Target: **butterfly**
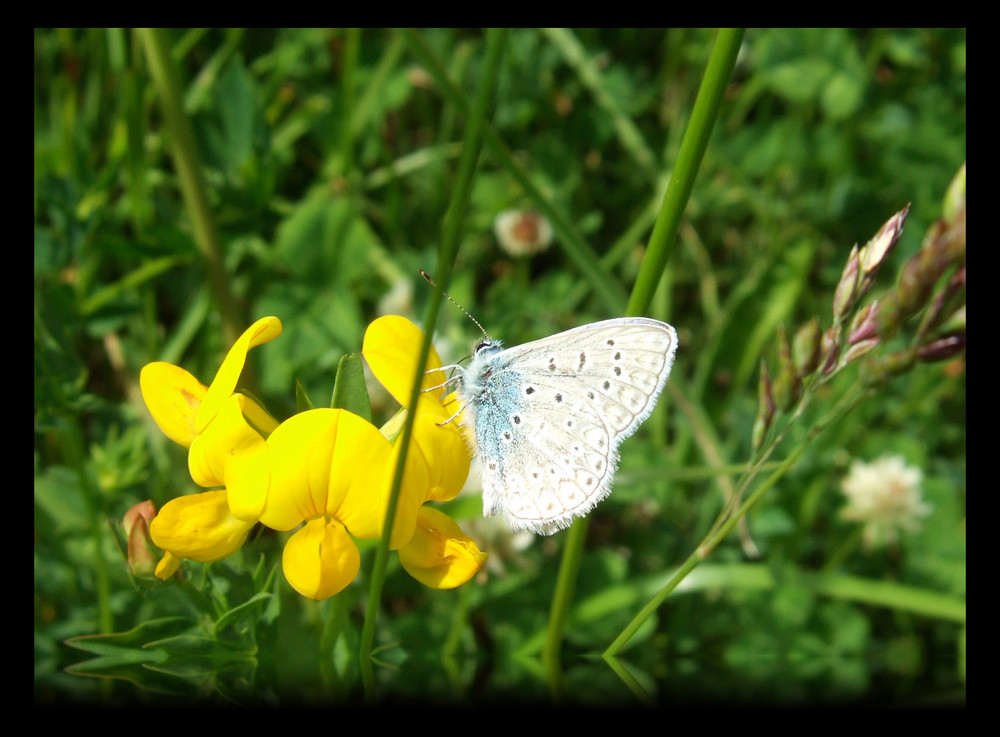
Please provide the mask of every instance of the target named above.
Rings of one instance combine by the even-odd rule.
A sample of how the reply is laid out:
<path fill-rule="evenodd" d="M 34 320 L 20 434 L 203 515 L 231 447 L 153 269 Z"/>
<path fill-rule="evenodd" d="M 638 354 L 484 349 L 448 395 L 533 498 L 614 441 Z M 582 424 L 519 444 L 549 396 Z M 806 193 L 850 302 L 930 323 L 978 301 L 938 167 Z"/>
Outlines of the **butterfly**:
<path fill-rule="evenodd" d="M 501 342 L 487 336 L 476 344 L 471 361 L 466 367 L 456 366 L 456 391 L 463 412 L 463 424 L 470 429 L 472 451 L 481 461 L 484 516 L 503 514 L 512 530 L 528 530 L 537 534 L 551 534 L 570 525 L 575 518 L 584 516 L 610 494 L 619 459 L 618 447 L 651 414 L 669 376 L 678 344 L 675 328 L 657 320 L 635 317 L 596 322 L 519 346 L 504 348 Z"/>

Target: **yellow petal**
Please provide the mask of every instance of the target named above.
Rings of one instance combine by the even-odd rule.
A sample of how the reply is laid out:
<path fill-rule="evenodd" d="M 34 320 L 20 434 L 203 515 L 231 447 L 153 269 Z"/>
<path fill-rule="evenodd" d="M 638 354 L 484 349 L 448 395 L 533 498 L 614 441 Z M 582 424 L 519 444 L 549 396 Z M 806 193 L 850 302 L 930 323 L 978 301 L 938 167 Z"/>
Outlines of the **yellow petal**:
<path fill-rule="evenodd" d="M 252 397 L 246 396 L 242 406 L 243 413 L 247 421 L 265 438 L 277 428 L 279 422 L 272 416 Z"/>
<path fill-rule="evenodd" d="M 232 427 L 237 430 L 230 439 L 230 449 L 225 464 L 225 483 L 228 493 L 228 501 L 231 512 L 240 519 L 257 520 L 263 510 L 270 481 L 268 448 L 265 440 L 246 419 L 248 413 L 258 418 L 258 423 L 269 417 L 251 398 L 237 393 L 222 412 L 232 414 Z"/>
<path fill-rule="evenodd" d="M 393 480 L 401 449 L 400 444 L 391 445 L 376 431 L 382 440 L 378 444 L 373 438 L 368 440 L 371 451 L 365 454 L 362 462 L 353 464 L 350 492 L 342 499 L 336 514 L 356 538 L 373 539 L 383 535 Z M 420 454 L 411 452 L 408 456 L 397 500 L 389 548 L 396 549 L 406 544 L 414 532 L 418 510 L 428 487 L 428 469 Z M 361 448 L 355 450 L 355 458 L 361 458 Z"/>
<path fill-rule="evenodd" d="M 246 420 L 243 414 L 244 407 L 254 404 L 252 400 L 238 393 L 228 396 L 211 423 L 192 442 L 188 458 L 189 471 L 196 484 L 206 487 L 235 485 L 230 495 L 236 506 L 231 510 L 243 519 L 257 519 L 263 506 L 269 480 L 266 471 L 266 459 L 254 457 L 266 454 L 267 448 L 264 438 Z"/>
<path fill-rule="evenodd" d="M 208 389 L 186 370 L 165 362 L 155 362 L 145 365 L 140 373 L 140 388 L 145 402 L 155 422 L 166 436 L 184 447 L 189 447 L 197 434 L 195 419 Z"/>
<path fill-rule="evenodd" d="M 488 556 L 480 551 L 474 540 L 465 535 L 454 520 L 439 510 L 426 506 L 419 509 L 416 531 L 408 544 L 399 550 L 400 561 L 405 570 L 418 581 L 431 588 L 442 589 L 454 588 L 468 581 L 482 568 Z"/>
<path fill-rule="evenodd" d="M 427 487 L 419 501 L 450 501 L 458 495 L 467 480 L 471 465 L 471 457 L 463 430 L 459 426 L 458 418 L 452 419 L 448 409 L 427 395 L 422 395 L 418 403 L 418 410 L 413 429 L 412 444 L 422 459 L 428 473 Z"/>
<path fill-rule="evenodd" d="M 251 348 L 269 341 L 280 335 L 282 328 L 280 320 L 275 317 L 266 317 L 257 321 L 243 333 L 230 350 L 212 382 L 198 412 L 196 420 L 196 431 L 200 433 L 208 425 L 227 399 L 233 392 L 244 367 L 247 353 Z"/>
<path fill-rule="evenodd" d="M 240 520 L 230 513 L 226 499 L 227 495 L 225 489 L 178 497 L 165 504 L 150 525 L 150 532 L 154 543 L 161 549 L 167 551 L 177 557 L 186 558 L 201 562 L 211 562 L 228 556 L 242 546 L 255 522 Z"/>
<path fill-rule="evenodd" d="M 276 530 L 291 530 L 307 519 L 326 514 L 331 487 L 331 471 L 333 456 L 338 440 L 338 429 L 343 410 L 327 409 L 315 409 L 297 414 L 280 424 L 267 440 L 270 469 L 270 484 L 265 505 L 260 517 L 262 523 Z"/>
<path fill-rule="evenodd" d="M 404 317 L 391 315 L 381 317 L 372 322 L 366 330 L 363 343 L 363 355 L 376 378 L 402 406 L 406 406 L 410 400 L 412 385 L 423 337 L 422 330 Z M 421 386 L 423 390 L 442 384 L 448 377 L 443 370 L 424 374 Z M 432 345 L 424 370 L 439 369 L 443 364 Z M 441 388 L 433 393 L 439 397 L 445 389 Z"/>
<path fill-rule="evenodd" d="M 338 409 L 317 409 L 298 414 L 282 423 L 268 438 L 270 466 L 270 487 L 260 521 L 273 529 L 290 530 L 305 520 L 322 515 L 338 519 L 356 538 L 373 539 L 382 535 L 396 455 L 395 449 L 372 424 L 354 414 Z M 409 540 L 416 523 L 416 510 L 427 487 L 427 471 L 418 458 L 408 465 L 396 513 L 390 545 L 395 549 Z"/>
<path fill-rule="evenodd" d="M 179 566 L 182 559 L 175 556 L 169 552 L 166 552 L 158 564 L 155 570 L 155 576 L 162 580 L 166 580 L 175 573 Z"/>
<path fill-rule="evenodd" d="M 303 596 L 318 600 L 322 600 L 341 592 L 355 578 L 360 568 L 360 554 L 357 547 L 344 527 L 335 521 L 328 522 L 321 517 L 309 522 L 289 538 L 284 548 L 282 559 L 283 570 L 290 585 Z"/>

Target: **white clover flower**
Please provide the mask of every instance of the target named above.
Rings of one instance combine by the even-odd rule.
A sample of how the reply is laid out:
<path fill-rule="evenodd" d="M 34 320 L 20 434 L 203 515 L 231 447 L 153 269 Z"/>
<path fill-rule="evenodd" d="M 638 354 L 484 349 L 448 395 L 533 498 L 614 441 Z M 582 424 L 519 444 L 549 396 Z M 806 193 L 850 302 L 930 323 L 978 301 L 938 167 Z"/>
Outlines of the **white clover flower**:
<path fill-rule="evenodd" d="M 920 486 L 922 475 L 921 470 L 907 465 L 901 456 L 885 456 L 871 463 L 855 461 L 842 483 L 842 489 L 847 499 L 847 505 L 840 511 L 843 518 L 864 524 L 863 536 L 866 548 L 871 548 L 896 542 L 900 531 L 917 532 L 920 528 L 920 519 L 930 514 L 932 507 L 923 501 Z"/>
<path fill-rule="evenodd" d="M 547 249 L 553 238 L 553 230 L 550 223 L 544 216 L 532 211 L 510 210 L 498 214 L 494 222 L 494 233 L 502 249 L 512 256 L 530 256 Z"/>

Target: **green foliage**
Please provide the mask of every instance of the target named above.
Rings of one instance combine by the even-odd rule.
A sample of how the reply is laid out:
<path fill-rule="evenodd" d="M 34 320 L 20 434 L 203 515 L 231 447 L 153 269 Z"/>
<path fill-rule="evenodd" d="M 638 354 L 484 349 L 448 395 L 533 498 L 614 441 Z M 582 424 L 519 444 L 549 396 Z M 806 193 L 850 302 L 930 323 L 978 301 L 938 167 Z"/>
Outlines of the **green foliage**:
<path fill-rule="evenodd" d="M 358 357 L 366 324 L 387 311 L 422 321 L 433 293 L 416 271 L 435 273 L 474 92 L 485 62 L 485 34 L 476 30 L 195 29 L 166 32 L 192 131 L 228 291 L 239 311 L 239 325 L 222 308 L 208 270 L 141 37 L 124 29 L 34 30 L 35 703 L 320 703 L 359 699 L 358 648 L 374 549 L 363 547 L 362 574 L 345 592 L 326 602 L 303 601 L 280 574 L 281 535 L 254 533 L 242 551 L 220 563 L 184 563 L 179 580 L 148 582 L 129 576 L 117 522 L 134 503 L 195 492 L 183 451 L 161 435 L 142 403 L 137 380 L 143 364 L 160 360 L 180 364 L 208 385 L 229 346 L 224 335 L 268 314 L 282 318 L 281 338 L 252 352 L 244 382 L 281 420 L 305 406 L 336 404 L 385 422 L 397 408 L 374 390 L 369 407 Z M 645 621 L 622 652 L 623 671 L 596 658 L 703 540 L 750 456 L 761 358 L 774 362 L 779 335 L 818 317 L 824 330 L 848 254 L 910 202 L 905 229 L 872 291 L 882 295 L 941 215 L 948 186 L 965 160 L 965 31 L 941 29 L 758 29 L 748 33 L 650 314 L 676 325 L 680 344 L 671 384 L 654 417 L 624 447 L 615 493 L 593 513 L 566 630 L 564 691 L 571 703 L 632 705 L 641 691 L 655 703 L 963 703 L 965 671 L 965 358 L 915 366 L 813 439 L 807 433 L 859 379 L 853 365 L 815 396 L 764 473 L 805 440 L 809 449 L 752 510 L 742 534 L 733 534 Z M 479 162 L 471 187 L 449 291 L 493 335 L 513 345 L 624 311 L 699 89 L 715 31 L 687 29 L 510 30 Z M 548 697 L 540 662 L 565 534 L 520 547 L 479 518 L 479 497 L 462 497 L 447 507 L 498 566 L 456 591 L 429 591 L 405 574 L 391 554 L 374 645 L 379 696 L 389 700 L 478 703 L 540 702 Z M 923 472 L 922 492 L 934 512 L 893 547 L 865 551 L 854 523 L 842 518 L 840 483 L 852 462 L 899 454 Z M 556 242 L 531 259 L 500 250 L 492 229 L 496 215 L 510 208 L 536 208 L 552 219 Z M 447 363 L 464 357 L 479 331 L 458 311 L 445 307 L 433 341 Z"/>

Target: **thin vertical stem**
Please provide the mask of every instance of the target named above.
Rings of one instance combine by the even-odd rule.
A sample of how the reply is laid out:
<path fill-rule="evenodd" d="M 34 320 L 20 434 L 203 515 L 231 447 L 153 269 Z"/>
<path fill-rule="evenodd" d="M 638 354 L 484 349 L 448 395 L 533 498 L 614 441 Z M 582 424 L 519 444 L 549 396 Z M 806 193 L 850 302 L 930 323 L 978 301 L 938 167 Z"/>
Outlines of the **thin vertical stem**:
<path fill-rule="evenodd" d="M 717 117 L 728 81 L 735 63 L 744 33 L 743 29 L 720 29 L 701 87 L 697 96 L 689 125 L 680 146 L 678 160 L 665 195 L 644 259 L 629 301 L 627 315 L 641 315 L 649 309 L 673 243 L 700 164 Z M 573 524 L 567 536 L 551 610 L 546 644 L 543 653 L 551 692 L 557 699 L 561 691 L 559 657 L 572 595 L 580 567 L 588 521 L 585 517 Z"/>
<path fill-rule="evenodd" d="M 178 72 L 169 52 L 166 33 L 163 29 L 141 28 L 138 33 L 143 42 L 153 80 L 159 96 L 161 109 L 170 137 L 173 160 L 177 169 L 180 188 L 193 226 L 195 243 L 203 257 L 210 286 L 222 319 L 226 345 L 234 344 L 242 333 L 244 320 L 240 317 L 225 269 L 221 246 L 206 194 L 200 159 L 191 125 L 183 107 L 183 96 Z"/>
<path fill-rule="evenodd" d="M 486 58 L 467 126 L 457 182 L 445 220 L 438 272 L 442 289 L 446 289 L 457 253 L 462 223 L 471 192 L 473 178 L 481 150 L 488 109 L 492 100 L 506 36 L 506 29 L 490 29 L 487 34 Z M 375 697 L 375 689 L 372 653 L 377 615 L 386 571 L 392 529 L 419 397 L 423 369 L 427 360 L 442 296 L 436 292 L 430 301 L 425 322 L 425 333 L 419 356 L 406 418 L 398 442 L 402 443 L 400 456 L 395 469 L 392 489 L 382 535 L 378 543 L 369 595 L 361 637 L 360 666 L 365 697 L 370 703 Z"/>
<path fill-rule="evenodd" d="M 627 315 L 641 315 L 648 310 L 675 240 L 680 223 L 719 112 L 744 36 L 744 29 L 725 29 L 720 29 L 678 153 L 678 157 L 641 267 L 629 301 Z"/>

